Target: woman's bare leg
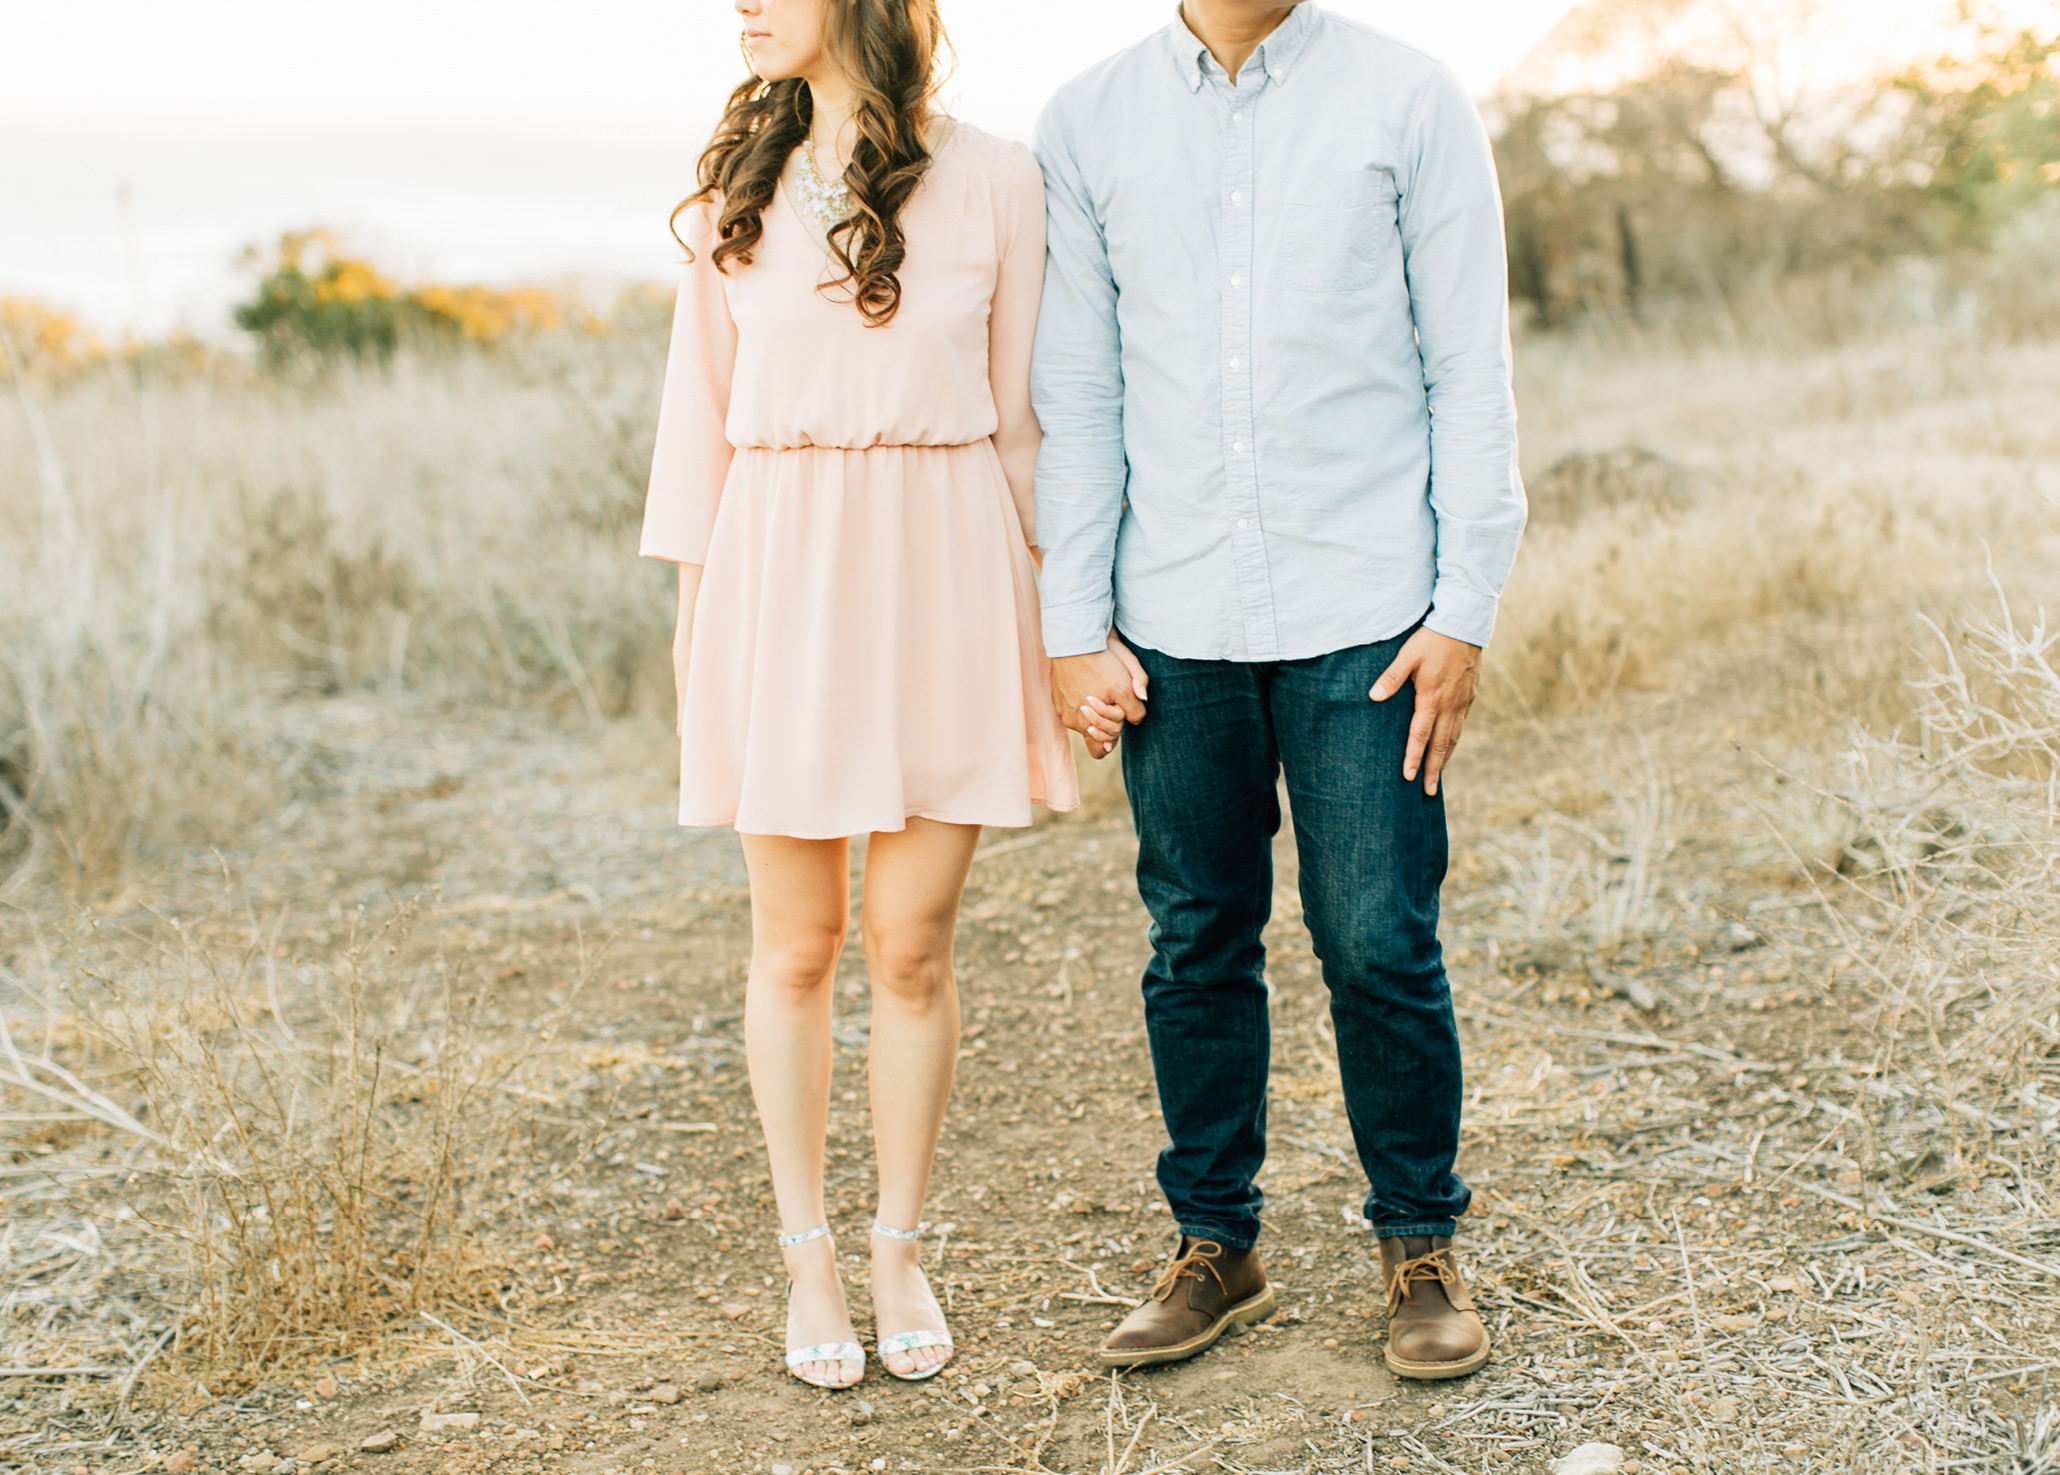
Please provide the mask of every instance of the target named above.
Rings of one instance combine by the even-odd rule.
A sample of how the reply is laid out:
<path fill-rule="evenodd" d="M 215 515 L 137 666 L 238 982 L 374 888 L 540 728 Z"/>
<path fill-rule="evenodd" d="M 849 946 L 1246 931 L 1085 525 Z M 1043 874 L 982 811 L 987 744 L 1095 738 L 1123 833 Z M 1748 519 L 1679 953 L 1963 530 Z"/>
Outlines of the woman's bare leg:
<path fill-rule="evenodd" d="M 879 1219 L 890 1227 L 912 1231 L 919 1223 L 955 1070 L 960 1020 L 953 961 L 956 918 L 980 828 L 911 818 L 903 832 L 873 834 L 868 845 L 861 930 L 872 983 L 871 1098 L 880 1180 Z M 873 1292 L 880 1336 L 946 1327 L 943 1314 L 918 1263 L 918 1245 L 872 1236 Z M 942 1348 L 920 1348 L 885 1358 L 890 1371 L 906 1376 L 931 1368 L 949 1355 Z"/>
<path fill-rule="evenodd" d="M 753 943 L 745 1011 L 746 1050 L 753 1092 L 766 1140 L 782 1231 L 791 1235 L 826 1223 L 823 1179 L 831 1069 L 831 1038 L 834 976 L 848 925 L 849 842 L 746 835 L 742 839 L 751 892 Z M 787 1346 L 795 1348 L 856 1340 L 836 1264 L 833 1241 L 825 1239 L 785 1250 L 785 1259 L 794 1287 L 788 1311 Z M 807 1380 L 841 1387 L 862 1377 L 862 1362 L 813 1362 L 796 1369 Z"/>

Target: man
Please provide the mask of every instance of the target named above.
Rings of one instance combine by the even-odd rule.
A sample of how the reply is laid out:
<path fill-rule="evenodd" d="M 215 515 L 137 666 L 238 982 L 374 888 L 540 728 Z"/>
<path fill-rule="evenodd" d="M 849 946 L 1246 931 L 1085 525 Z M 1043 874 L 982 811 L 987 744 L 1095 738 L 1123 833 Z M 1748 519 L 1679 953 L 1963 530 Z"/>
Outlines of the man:
<path fill-rule="evenodd" d="M 1460 1051 L 1436 929 L 1448 845 L 1439 783 L 1476 691 L 1481 658 L 1526 517 L 1516 462 L 1501 216 L 1491 152 L 1478 116 L 1449 70 L 1399 41 L 1294 0 L 1187 0 L 1173 24 L 1062 88 L 1040 124 L 1038 154 L 1048 181 L 1050 258 L 1033 382 L 1045 439 L 1037 481 L 1044 627 L 1058 711 L 1102 757 L 1122 734 L 1123 768 L 1139 838 L 1138 883 L 1154 923 L 1143 995 L 1168 1142 L 1157 1172 L 1182 1238 L 1153 1295 L 1104 1344 L 1103 1364 L 1121 1368 L 1185 1359 L 1275 1307 L 1259 1256 L 1269 1040 L 1264 944 L 1283 773 L 1295 824 L 1305 916 L 1329 987 L 1347 1111 L 1370 1189 L 1364 1210 L 1379 1239 L 1391 1322 L 1385 1362 L 1404 1377 L 1462 1377 L 1489 1356 L 1451 1241 L 1470 1194 L 1454 1170 L 1461 1102 Z"/>

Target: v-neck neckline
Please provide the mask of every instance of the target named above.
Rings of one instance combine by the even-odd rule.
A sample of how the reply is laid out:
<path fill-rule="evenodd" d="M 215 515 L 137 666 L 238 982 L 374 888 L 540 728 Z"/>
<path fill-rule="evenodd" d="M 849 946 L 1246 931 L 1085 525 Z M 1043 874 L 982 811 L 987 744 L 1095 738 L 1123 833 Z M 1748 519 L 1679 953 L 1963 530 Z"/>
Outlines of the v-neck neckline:
<path fill-rule="evenodd" d="M 799 169 L 795 156 L 791 155 L 776 181 L 776 192 L 784 202 L 789 213 L 832 265 L 838 264 L 831 246 L 828 230 L 820 227 L 814 218 L 805 210 L 789 185 L 789 175 Z M 939 115 L 935 122 L 940 134 L 930 148 L 930 166 L 934 169 L 944 153 L 956 140 L 960 125 L 957 120 L 946 115 Z"/>

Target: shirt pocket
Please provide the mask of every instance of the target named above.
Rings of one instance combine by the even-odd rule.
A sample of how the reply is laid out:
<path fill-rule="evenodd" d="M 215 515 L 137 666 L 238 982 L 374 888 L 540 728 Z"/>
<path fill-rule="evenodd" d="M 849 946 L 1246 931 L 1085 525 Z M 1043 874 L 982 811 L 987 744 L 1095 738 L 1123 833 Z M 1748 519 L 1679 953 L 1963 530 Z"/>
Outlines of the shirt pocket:
<path fill-rule="evenodd" d="M 1395 204 L 1397 196 L 1392 176 L 1383 170 L 1318 171 L 1299 182 L 1283 208 L 1282 232 L 1283 278 L 1289 289 L 1311 292 L 1345 292 L 1373 285 L 1397 233 Z"/>

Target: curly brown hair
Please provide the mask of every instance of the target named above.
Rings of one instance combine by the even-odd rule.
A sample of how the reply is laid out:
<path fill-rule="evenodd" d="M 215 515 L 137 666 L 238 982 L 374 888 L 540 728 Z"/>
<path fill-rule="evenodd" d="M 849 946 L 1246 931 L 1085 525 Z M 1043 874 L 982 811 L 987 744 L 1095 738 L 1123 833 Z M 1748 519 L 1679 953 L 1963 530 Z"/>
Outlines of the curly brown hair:
<path fill-rule="evenodd" d="M 829 246 L 844 274 L 824 288 L 848 287 L 868 326 L 885 326 L 897 313 L 903 291 L 897 273 L 907 252 L 899 216 L 927 172 L 931 155 L 923 133 L 941 77 L 939 63 L 948 43 L 936 0 L 823 0 L 822 39 L 824 50 L 854 88 L 856 139 L 844 178 L 853 199 L 853 215 L 829 231 Z M 679 214 L 699 202 L 717 200 L 721 205 L 712 260 L 720 271 L 733 259 L 748 264 L 764 230 L 762 217 L 793 151 L 808 138 L 814 104 L 808 84 L 799 78 L 768 82 L 753 76 L 736 88 L 698 167 L 698 190 L 672 212 L 675 238 Z"/>

